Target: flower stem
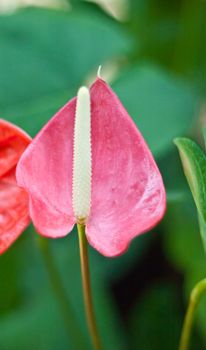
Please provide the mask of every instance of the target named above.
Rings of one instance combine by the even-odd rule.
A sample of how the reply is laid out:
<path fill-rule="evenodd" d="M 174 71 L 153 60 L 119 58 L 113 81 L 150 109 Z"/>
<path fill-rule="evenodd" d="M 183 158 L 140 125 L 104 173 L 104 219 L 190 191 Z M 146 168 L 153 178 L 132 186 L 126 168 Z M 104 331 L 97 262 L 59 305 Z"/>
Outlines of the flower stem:
<path fill-rule="evenodd" d="M 89 267 L 89 263 L 87 247 L 87 241 L 85 233 L 85 226 L 81 224 L 77 224 L 77 228 L 78 232 L 79 240 L 80 255 L 81 265 L 82 280 L 83 288 L 84 299 L 86 315 L 87 319 L 88 327 L 93 345 L 94 349 L 97 350 L 102 350 L 102 347 L 100 339 L 97 328 L 97 326 L 94 313 L 91 290 L 90 278 Z"/>
<path fill-rule="evenodd" d="M 179 346 L 179 350 L 188 350 L 189 348 L 189 343 L 191 335 L 192 326 L 194 322 L 194 318 L 196 309 L 200 299 L 203 293 L 206 292 L 206 278 L 196 284 L 191 293 L 188 308 L 185 317 L 183 325 L 181 337 Z"/>
<path fill-rule="evenodd" d="M 61 277 L 55 263 L 49 244 L 49 240 L 43 237 L 38 235 L 38 239 L 39 247 L 41 251 L 44 261 L 48 274 L 53 292 L 55 296 L 62 314 L 69 339 L 72 343 L 75 350 L 81 350 L 85 348 L 86 340 L 84 334 L 82 334 L 71 304 L 69 300 L 63 285 Z"/>

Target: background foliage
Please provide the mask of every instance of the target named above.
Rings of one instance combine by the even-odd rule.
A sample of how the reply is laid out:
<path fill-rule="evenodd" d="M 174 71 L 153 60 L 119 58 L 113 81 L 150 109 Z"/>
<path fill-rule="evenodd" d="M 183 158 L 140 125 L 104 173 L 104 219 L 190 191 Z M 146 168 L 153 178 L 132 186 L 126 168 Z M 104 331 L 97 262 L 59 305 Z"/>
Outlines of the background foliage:
<path fill-rule="evenodd" d="M 117 259 L 106 259 L 90 248 L 93 287 L 98 320 L 106 349 L 133 349 L 146 350 L 177 349 L 178 340 L 189 293 L 193 285 L 206 274 L 206 261 L 201 243 L 194 204 L 184 178 L 177 152 L 172 142 L 173 137 L 188 135 L 202 144 L 201 127 L 206 124 L 205 96 L 206 92 L 206 32 L 203 27 L 206 20 L 206 2 L 199 0 L 128 0 L 122 18 L 115 18 L 96 3 L 73 0 L 68 8 L 59 1 L 56 9 L 32 7 L 20 8 L 11 13 L 4 13 L 0 17 L 0 117 L 14 122 L 34 136 L 51 116 L 74 94 L 80 85 L 93 79 L 99 64 L 103 64 L 102 75 L 106 77 L 123 102 L 150 146 L 161 170 L 167 190 L 168 208 L 164 221 L 153 231 L 135 239 L 127 253 Z M 52 291 L 38 246 L 34 231 L 31 226 L 5 255 L 0 257 L 0 350 L 56 350 L 73 349 L 69 343 L 62 319 Z M 67 238 L 50 242 L 66 288 L 83 331 L 87 338 L 81 290 L 77 237 L 75 230 Z M 198 309 L 191 350 L 206 350 L 206 298 Z M 89 339 L 84 349 L 90 349 Z"/>

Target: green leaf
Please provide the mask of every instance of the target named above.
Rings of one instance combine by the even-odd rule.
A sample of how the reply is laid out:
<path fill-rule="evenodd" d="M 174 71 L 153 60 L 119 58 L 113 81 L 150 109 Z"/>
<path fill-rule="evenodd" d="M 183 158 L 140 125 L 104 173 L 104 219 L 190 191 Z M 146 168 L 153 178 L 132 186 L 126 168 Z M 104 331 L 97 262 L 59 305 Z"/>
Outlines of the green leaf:
<path fill-rule="evenodd" d="M 84 11 L 67 11 L 32 8 L 27 8 L 10 15 L 0 17 L 0 74 L 1 78 L 0 91 L 0 112 L 2 118 L 7 118 L 11 121 L 17 123 L 33 136 L 53 114 L 59 108 L 74 94 L 87 75 L 98 68 L 100 64 L 123 56 L 130 50 L 131 41 L 119 25 L 114 21 L 99 13 Z"/>
<path fill-rule="evenodd" d="M 203 131 L 203 136 L 205 144 L 205 148 L 206 146 L 206 128 L 203 128 L 202 133 Z"/>
<path fill-rule="evenodd" d="M 199 223 L 200 232 L 204 248 L 206 254 L 206 223 L 203 219 L 201 215 L 198 215 Z"/>
<path fill-rule="evenodd" d="M 205 222 L 206 220 L 206 157 L 204 153 L 198 145 L 193 141 L 189 139 L 185 138 L 175 138 L 174 142 L 178 148 L 184 171 L 186 177 L 192 193 L 199 214 Z"/>
<path fill-rule="evenodd" d="M 15 310 L 2 319 L 0 319 L 1 332 L 0 336 L 1 346 L 1 350 L 19 350 L 36 349 L 41 350 L 56 349 L 63 350 L 67 348 L 73 350 L 72 344 L 68 343 L 67 336 L 65 332 L 63 322 L 62 324 L 62 319 L 55 301 L 50 293 L 38 293 L 38 295 L 29 305 L 26 303 L 20 308 Z M 90 349 L 86 345 L 84 349 Z"/>
<path fill-rule="evenodd" d="M 198 233 L 199 231 L 197 217 L 195 210 L 195 206 L 193 202 L 191 195 L 190 197 L 183 201 L 178 203 L 169 203 L 168 205 L 166 214 L 162 224 L 166 234 L 162 236 L 164 240 L 164 250 L 170 262 L 182 273 L 190 273 L 195 270 L 201 271 L 202 277 L 206 274 L 206 268 L 204 251 L 201 244 L 201 239 Z"/>
<path fill-rule="evenodd" d="M 34 239 L 35 234 L 34 230 L 30 230 L 31 235 L 23 234 L 5 255 L 9 259 L 12 253 L 17 256 L 15 262 L 18 268 L 15 277 L 18 280 L 19 288 L 14 290 L 15 284 L 9 274 L 8 267 L 2 264 L 6 260 L 1 257 L 1 275 L 7 277 L 8 281 L 13 283 L 7 285 L 0 295 L 2 298 L 2 303 L 7 302 L 7 295 L 18 292 L 21 296 L 20 302 L 8 306 L 4 313 L 0 315 L 0 342 L 2 350 L 13 350 L 15 345 L 15 350 L 39 349 L 44 350 L 69 349 L 73 350 L 72 343 L 68 341 L 68 337 L 66 333 L 62 316 L 54 296 L 45 266 L 44 261 Z M 78 245 L 78 238 L 75 230 L 67 237 L 60 240 L 50 240 L 50 247 L 53 252 L 55 261 L 62 278 L 64 285 L 82 331 L 85 335 L 87 340 L 84 349 L 89 350 L 91 347 L 87 327 L 83 300 Z M 119 350 L 126 349 L 124 331 L 118 318 L 112 298 L 110 294 L 108 283 L 99 272 L 94 267 L 99 263 L 95 254 L 91 258 L 92 291 L 95 307 L 95 311 L 103 343 L 105 348 L 113 348 Z"/>
<path fill-rule="evenodd" d="M 157 67 L 148 65 L 139 65 L 133 67 L 125 72 L 113 85 L 113 87 L 139 128 L 149 145 L 151 149 L 156 156 L 160 156 L 170 148 L 172 144 L 172 140 L 178 133 L 186 132 L 195 115 L 195 111 L 198 100 L 196 93 L 183 82 Z"/>

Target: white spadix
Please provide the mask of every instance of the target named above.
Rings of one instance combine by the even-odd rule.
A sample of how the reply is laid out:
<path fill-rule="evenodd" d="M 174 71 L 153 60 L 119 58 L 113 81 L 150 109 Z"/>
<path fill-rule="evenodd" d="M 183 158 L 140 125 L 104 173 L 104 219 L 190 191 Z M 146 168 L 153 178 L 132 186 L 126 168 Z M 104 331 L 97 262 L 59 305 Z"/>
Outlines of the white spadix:
<path fill-rule="evenodd" d="M 92 165 L 91 142 L 91 122 L 90 99 L 90 95 L 89 90 L 85 87 L 81 87 L 78 92 L 77 97 L 74 131 L 73 163 L 72 188 L 72 203 L 74 214 L 79 222 L 84 222 L 88 216 L 90 211 L 91 195 L 91 187 Z"/>

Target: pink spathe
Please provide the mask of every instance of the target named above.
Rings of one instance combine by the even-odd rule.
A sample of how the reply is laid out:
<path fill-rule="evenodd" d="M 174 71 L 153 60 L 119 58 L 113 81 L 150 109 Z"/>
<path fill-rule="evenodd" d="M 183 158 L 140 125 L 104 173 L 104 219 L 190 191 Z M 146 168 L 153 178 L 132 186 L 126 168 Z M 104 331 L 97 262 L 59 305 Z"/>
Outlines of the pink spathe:
<path fill-rule="evenodd" d="M 28 225 L 30 221 L 28 207 L 28 195 L 24 189 L 20 188 L 17 184 L 15 175 L 17 163 L 21 155 L 31 141 L 31 138 L 19 128 L 10 123 L 0 119 L 0 253 L 3 253 L 17 238 Z"/>
<path fill-rule="evenodd" d="M 160 173 L 149 149 L 140 133 L 117 97 L 104 81 L 98 78 L 90 89 L 91 105 L 91 136 L 92 158 L 92 185 L 90 214 L 86 222 L 86 233 L 89 243 L 103 255 L 112 257 L 122 254 L 127 248 L 131 240 L 136 236 L 154 227 L 163 217 L 165 210 L 165 190 Z M 72 180 L 74 123 L 76 103 L 75 97 L 57 113 L 39 133 L 24 153 L 17 167 L 17 176 L 18 184 L 28 192 L 29 198 L 30 215 L 37 230 L 43 235 L 54 238 L 63 236 L 70 232 L 76 222 L 72 207 Z"/>

